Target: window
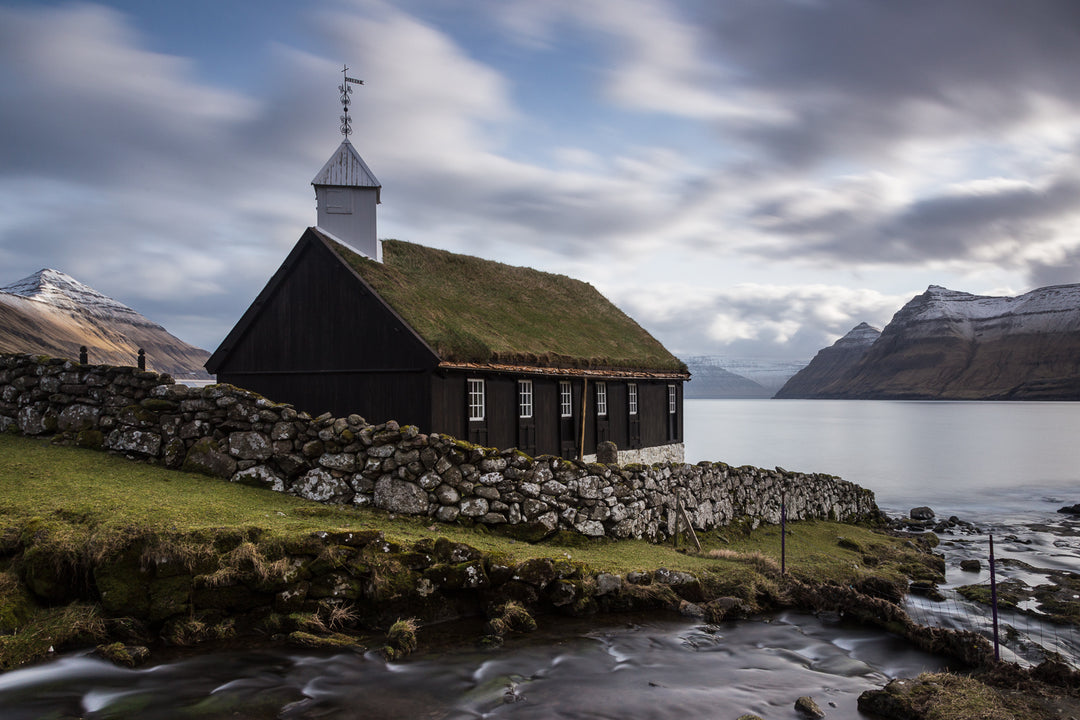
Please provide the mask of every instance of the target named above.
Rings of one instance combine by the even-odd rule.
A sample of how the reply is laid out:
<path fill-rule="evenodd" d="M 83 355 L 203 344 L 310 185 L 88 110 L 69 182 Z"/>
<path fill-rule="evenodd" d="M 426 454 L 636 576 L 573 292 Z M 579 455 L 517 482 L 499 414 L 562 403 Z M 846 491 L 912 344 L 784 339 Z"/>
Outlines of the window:
<path fill-rule="evenodd" d="M 485 419 L 485 387 L 484 380 L 480 379 L 468 379 L 468 409 L 470 421 L 481 421 Z"/>
<path fill-rule="evenodd" d="M 326 212 L 332 214 L 352 214 L 352 194 L 348 191 L 342 190 L 328 189 L 326 193 Z"/>
<path fill-rule="evenodd" d="M 598 416 L 607 416 L 607 400 L 606 383 L 602 382 L 596 382 L 596 411 Z"/>
<path fill-rule="evenodd" d="M 522 380 L 518 382 L 519 398 L 519 417 L 524 419 L 533 417 L 533 381 L 529 380 Z"/>
<path fill-rule="evenodd" d="M 572 392 L 571 382 L 567 381 L 560 381 L 559 385 L 560 391 L 560 413 L 561 417 L 566 418 L 572 417 L 573 413 Z"/>
<path fill-rule="evenodd" d="M 668 397 L 668 412 L 673 415 L 677 413 L 677 404 L 676 385 L 667 385 Z"/>
<path fill-rule="evenodd" d="M 627 387 L 628 393 L 628 411 L 630 415 L 638 415 L 638 402 L 637 385 L 634 383 L 629 383 Z"/>

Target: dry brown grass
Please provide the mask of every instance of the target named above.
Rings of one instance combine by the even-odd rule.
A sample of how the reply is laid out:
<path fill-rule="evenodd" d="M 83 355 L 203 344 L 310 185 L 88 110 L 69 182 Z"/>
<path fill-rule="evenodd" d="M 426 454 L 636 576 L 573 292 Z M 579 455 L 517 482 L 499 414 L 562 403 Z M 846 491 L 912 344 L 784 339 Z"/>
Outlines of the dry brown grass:
<path fill-rule="evenodd" d="M 774 574 L 779 575 L 781 571 L 780 565 L 772 558 L 759 551 L 740 552 L 724 548 L 709 550 L 704 556 L 714 559 L 732 560 L 745 563 L 753 567 L 760 572 L 769 575 Z"/>

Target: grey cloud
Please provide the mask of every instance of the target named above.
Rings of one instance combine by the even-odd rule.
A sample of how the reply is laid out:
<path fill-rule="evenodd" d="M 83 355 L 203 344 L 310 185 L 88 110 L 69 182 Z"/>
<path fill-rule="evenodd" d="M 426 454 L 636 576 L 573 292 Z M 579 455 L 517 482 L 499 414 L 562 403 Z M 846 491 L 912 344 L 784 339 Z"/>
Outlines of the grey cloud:
<path fill-rule="evenodd" d="M 985 249 L 993 244 L 1047 242 L 1055 240 L 1056 223 L 1063 218 L 1080 213 L 1080 178 L 1070 174 L 1058 177 L 1044 186 L 1011 186 L 977 192 L 945 194 L 924 198 L 894 210 L 862 198 L 843 209 L 829 209 L 809 216 L 792 209 L 798 198 L 784 197 L 764 201 L 748 214 L 762 231 L 793 238 L 779 246 L 759 248 L 757 253 L 771 257 L 781 257 L 791 251 L 791 243 L 798 243 L 800 255 L 823 262 L 921 264 L 929 260 L 985 260 Z M 1002 257 L 999 262 L 1022 268 L 1025 261 L 1020 257 Z"/>
<path fill-rule="evenodd" d="M 994 131 L 1015 124 L 1035 111 L 1036 97 L 1051 97 L 1073 108 L 1080 106 L 1080 48 L 1075 29 L 1080 26 L 1080 5 L 1070 0 L 1034 0 L 1020 4 L 1010 0 L 911 0 L 896 3 L 859 0 L 822 0 L 818 2 L 791 2 L 787 0 L 740 0 L 706 4 L 715 62 L 729 69 L 733 82 L 770 93 L 795 113 L 792 120 L 782 123 L 754 122 L 734 129 L 785 164 L 802 165 L 835 154 L 885 154 L 891 140 L 911 136 Z"/>
<path fill-rule="evenodd" d="M 1053 285 L 1080 283 L 1080 248 L 1074 248 L 1064 253 L 1062 257 L 1054 262 L 1033 262 L 1028 271 L 1028 276 L 1032 287 L 1043 287 Z"/>

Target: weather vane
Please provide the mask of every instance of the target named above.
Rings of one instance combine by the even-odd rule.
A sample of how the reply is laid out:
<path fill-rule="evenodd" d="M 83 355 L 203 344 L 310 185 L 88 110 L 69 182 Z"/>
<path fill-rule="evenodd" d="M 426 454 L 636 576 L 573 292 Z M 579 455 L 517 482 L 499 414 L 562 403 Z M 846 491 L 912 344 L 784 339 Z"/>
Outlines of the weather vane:
<path fill-rule="evenodd" d="M 340 130 L 347 140 L 352 131 L 351 124 L 351 119 L 349 115 L 349 107 L 351 103 L 350 95 L 354 92 L 350 84 L 355 84 L 364 85 L 363 81 L 358 79 L 352 78 L 347 75 L 348 67 L 344 65 L 342 70 L 344 81 L 338 88 L 341 94 L 340 98 L 343 108 L 343 113 L 340 117 Z"/>

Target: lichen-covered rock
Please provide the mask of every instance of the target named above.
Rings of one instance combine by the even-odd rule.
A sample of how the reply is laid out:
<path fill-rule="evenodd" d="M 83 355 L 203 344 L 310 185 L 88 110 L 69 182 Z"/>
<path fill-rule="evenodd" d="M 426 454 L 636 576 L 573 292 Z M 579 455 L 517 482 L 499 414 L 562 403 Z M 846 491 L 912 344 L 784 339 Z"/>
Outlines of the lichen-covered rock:
<path fill-rule="evenodd" d="M 265 460 L 272 455 L 273 449 L 271 441 L 261 433 L 249 431 L 247 432 L 232 432 L 228 438 L 228 452 L 232 457 L 243 460 Z"/>
<path fill-rule="evenodd" d="M 294 493 L 306 499 L 323 502 L 334 499 L 344 503 L 344 498 L 352 498 L 352 490 L 346 480 L 335 477 L 330 472 L 320 468 L 315 468 L 294 481 L 292 489 Z"/>
<path fill-rule="evenodd" d="M 105 446 L 109 449 L 125 453 L 135 453 L 152 457 L 157 457 L 161 449 L 162 441 L 160 434 L 138 429 L 117 429 L 112 431 L 106 439 Z"/>
<path fill-rule="evenodd" d="M 461 515 L 468 517 L 481 517 L 488 513 L 489 509 L 489 501 L 483 498 L 477 497 L 465 500 L 460 504 Z"/>
<path fill-rule="evenodd" d="M 182 466 L 184 471 L 204 474 L 224 478 L 231 478 L 236 471 L 236 461 L 228 455 L 219 451 L 217 444 L 212 438 L 200 438 L 188 451 Z"/>
<path fill-rule="evenodd" d="M 356 456 L 351 453 L 346 453 L 324 453 L 318 460 L 319 465 L 330 470 L 337 470 L 345 472 L 352 472 L 356 470 Z"/>
<path fill-rule="evenodd" d="M 59 432 L 77 432 L 96 428 L 101 412 L 100 408 L 82 404 L 72 404 L 61 411 L 58 417 L 57 428 Z"/>
<path fill-rule="evenodd" d="M 239 471 L 230 478 L 232 482 L 273 490 L 278 492 L 282 492 L 286 489 L 284 480 L 266 465 L 258 465 L 247 469 Z"/>
<path fill-rule="evenodd" d="M 428 500 L 427 493 L 417 484 L 389 476 L 378 479 L 374 489 L 374 505 L 379 508 L 394 512 L 405 514 L 426 514 L 428 507 Z"/>

